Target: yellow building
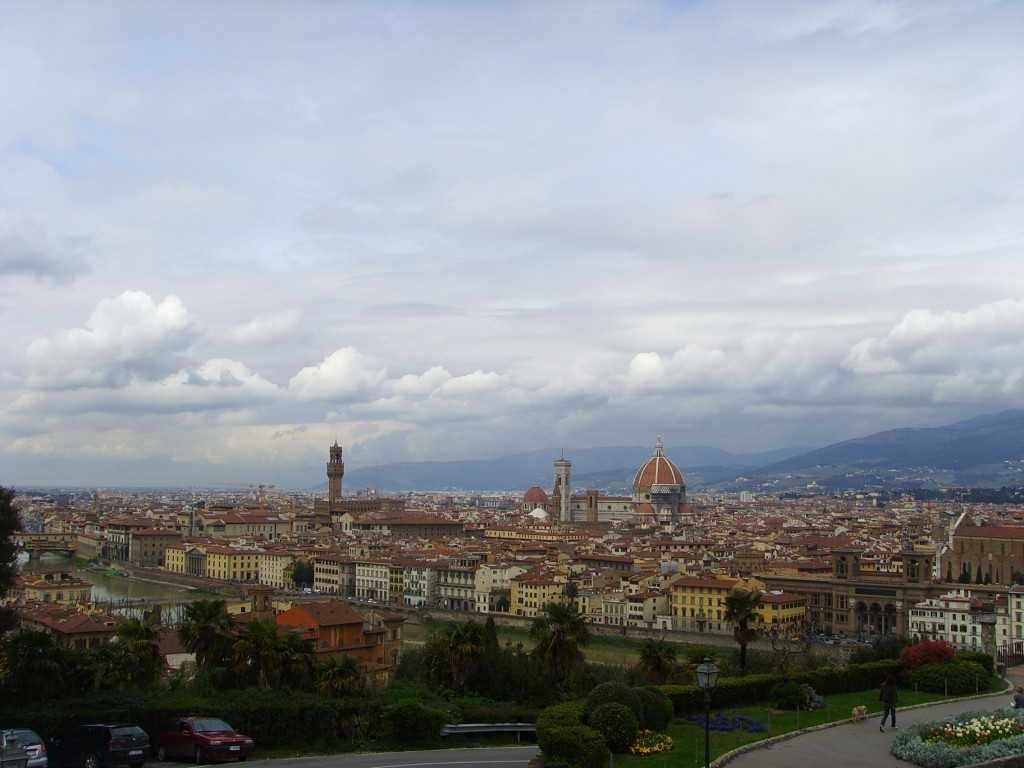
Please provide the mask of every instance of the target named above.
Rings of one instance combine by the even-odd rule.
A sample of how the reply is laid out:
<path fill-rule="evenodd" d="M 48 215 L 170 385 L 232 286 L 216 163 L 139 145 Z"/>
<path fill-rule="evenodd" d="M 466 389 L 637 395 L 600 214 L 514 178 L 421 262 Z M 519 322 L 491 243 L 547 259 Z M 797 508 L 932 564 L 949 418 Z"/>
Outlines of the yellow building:
<path fill-rule="evenodd" d="M 807 598 L 801 595 L 776 591 L 763 593 L 758 610 L 759 622 L 765 630 L 777 629 L 783 631 L 802 628 L 806 617 Z"/>
<path fill-rule="evenodd" d="M 565 574 L 543 569 L 534 568 L 510 579 L 510 591 L 511 613 L 518 616 L 535 617 L 550 603 L 560 603 L 564 601 L 564 591 L 568 580 Z"/>
<path fill-rule="evenodd" d="M 258 580 L 260 552 L 254 550 L 236 549 L 232 547 L 217 545 L 206 546 L 206 576 L 213 579 L 249 582 Z"/>
<path fill-rule="evenodd" d="M 671 581 L 671 605 L 673 629 L 694 632 L 705 632 L 719 634 L 732 634 L 732 625 L 724 620 L 725 606 L 725 599 L 733 589 L 745 586 L 741 580 L 728 578 L 719 579 L 704 577 L 683 576 Z"/>
<path fill-rule="evenodd" d="M 18 580 L 13 591 L 19 602 L 36 602 L 69 605 L 90 603 L 92 599 L 92 584 L 67 573 L 49 573 L 41 575 L 31 574 Z"/>

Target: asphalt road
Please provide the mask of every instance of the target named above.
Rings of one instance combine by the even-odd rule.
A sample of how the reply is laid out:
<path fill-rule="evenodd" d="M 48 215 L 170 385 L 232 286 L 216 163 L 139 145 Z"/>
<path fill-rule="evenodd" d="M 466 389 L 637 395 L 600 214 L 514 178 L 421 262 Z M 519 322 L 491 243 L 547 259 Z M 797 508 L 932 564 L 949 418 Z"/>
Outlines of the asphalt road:
<path fill-rule="evenodd" d="M 480 766 L 492 768 L 526 768 L 531 760 L 539 753 L 536 744 L 519 746 L 448 749 L 383 753 L 358 753 L 279 759 L 250 758 L 245 764 L 246 768 L 272 764 L 287 768 L 443 768 L 449 766 Z M 228 761 L 223 763 L 212 763 L 209 765 L 237 768 L 239 764 Z M 194 763 L 174 763 L 168 762 L 161 765 L 174 766 L 194 766 Z M 147 762 L 147 768 L 153 768 L 161 763 L 154 760 Z"/>

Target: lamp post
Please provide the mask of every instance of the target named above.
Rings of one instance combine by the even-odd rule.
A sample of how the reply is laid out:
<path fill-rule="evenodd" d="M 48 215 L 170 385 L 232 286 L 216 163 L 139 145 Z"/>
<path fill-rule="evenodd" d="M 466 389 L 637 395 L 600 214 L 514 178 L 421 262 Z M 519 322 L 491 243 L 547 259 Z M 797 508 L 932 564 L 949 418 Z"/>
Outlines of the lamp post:
<path fill-rule="evenodd" d="M 705 722 L 705 762 L 706 768 L 710 768 L 710 723 L 711 699 L 711 690 L 715 688 L 720 671 L 710 657 L 706 656 L 695 672 L 698 685 L 704 692 Z"/>

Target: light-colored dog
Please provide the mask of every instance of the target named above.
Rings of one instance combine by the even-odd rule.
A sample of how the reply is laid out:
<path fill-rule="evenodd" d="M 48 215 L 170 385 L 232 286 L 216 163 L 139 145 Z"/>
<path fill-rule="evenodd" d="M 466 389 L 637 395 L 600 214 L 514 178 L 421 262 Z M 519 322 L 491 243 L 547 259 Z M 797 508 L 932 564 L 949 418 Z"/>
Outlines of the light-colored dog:
<path fill-rule="evenodd" d="M 865 720 L 867 716 L 867 707 L 863 705 L 853 707 L 851 715 L 851 722 L 856 723 Z"/>

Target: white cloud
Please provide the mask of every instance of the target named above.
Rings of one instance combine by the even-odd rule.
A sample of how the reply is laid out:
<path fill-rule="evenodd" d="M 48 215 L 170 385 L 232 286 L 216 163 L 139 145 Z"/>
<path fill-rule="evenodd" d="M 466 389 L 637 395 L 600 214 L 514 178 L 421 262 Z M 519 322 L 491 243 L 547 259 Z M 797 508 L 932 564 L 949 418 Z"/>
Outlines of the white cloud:
<path fill-rule="evenodd" d="M 293 376 L 288 384 L 288 388 L 300 401 L 311 401 L 348 400 L 370 394 L 377 390 L 386 377 L 386 371 L 373 365 L 370 360 L 354 348 L 346 347 L 336 351 L 326 358 L 319 365 L 306 367 Z"/>

